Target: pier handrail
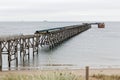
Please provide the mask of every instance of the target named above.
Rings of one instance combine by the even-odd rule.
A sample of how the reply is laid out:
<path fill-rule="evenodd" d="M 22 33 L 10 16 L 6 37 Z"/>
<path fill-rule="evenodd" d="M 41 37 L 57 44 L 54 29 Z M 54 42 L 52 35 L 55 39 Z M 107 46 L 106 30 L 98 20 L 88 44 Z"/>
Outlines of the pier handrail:
<path fill-rule="evenodd" d="M 85 26 L 83 25 L 73 25 L 64 27 L 53 28 L 42 30 L 37 30 L 35 33 L 35 34 L 40 33 L 45 33 L 57 31 L 62 30 L 70 29 L 82 26 Z"/>

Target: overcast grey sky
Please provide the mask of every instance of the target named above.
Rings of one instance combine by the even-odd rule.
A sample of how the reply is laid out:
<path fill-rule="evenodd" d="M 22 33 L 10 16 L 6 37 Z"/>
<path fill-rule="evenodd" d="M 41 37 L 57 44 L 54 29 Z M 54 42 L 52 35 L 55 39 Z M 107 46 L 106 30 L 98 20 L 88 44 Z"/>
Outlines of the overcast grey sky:
<path fill-rule="evenodd" d="M 120 0 L 0 0 L 0 21 L 41 21 L 45 20 L 52 21 L 120 21 Z"/>

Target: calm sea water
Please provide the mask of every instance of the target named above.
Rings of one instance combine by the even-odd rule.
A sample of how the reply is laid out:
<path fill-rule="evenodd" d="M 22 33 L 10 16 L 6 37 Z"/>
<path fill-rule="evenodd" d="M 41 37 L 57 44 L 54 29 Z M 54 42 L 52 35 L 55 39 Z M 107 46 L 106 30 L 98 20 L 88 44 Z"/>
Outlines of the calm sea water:
<path fill-rule="evenodd" d="M 120 22 L 105 22 L 105 27 L 104 29 L 100 29 L 96 27 L 98 26 L 92 26 L 92 28 L 72 38 L 53 49 L 51 50 L 45 48 L 41 48 L 39 49 L 39 53 L 37 56 L 36 54 L 34 60 L 32 56 L 31 56 L 30 61 L 26 61 L 25 66 L 23 66 L 21 61 L 19 59 L 19 69 L 36 69 L 34 68 L 41 69 L 50 69 L 57 68 L 55 69 L 64 68 L 83 68 L 86 66 L 96 67 L 100 68 L 111 67 L 119 67 L 120 69 Z M 0 35 L 4 35 L 23 34 L 32 34 L 37 30 L 41 30 L 50 28 L 61 27 L 69 25 L 81 24 L 81 22 L 0 22 Z M 7 61 L 8 60 L 6 55 L 4 55 L 3 58 L 3 69 L 7 69 L 8 68 Z M 53 64 L 56 66 L 45 66 L 48 64 Z M 14 68 L 14 61 L 12 64 L 13 70 Z M 32 55 L 32 53 L 30 54 Z"/>

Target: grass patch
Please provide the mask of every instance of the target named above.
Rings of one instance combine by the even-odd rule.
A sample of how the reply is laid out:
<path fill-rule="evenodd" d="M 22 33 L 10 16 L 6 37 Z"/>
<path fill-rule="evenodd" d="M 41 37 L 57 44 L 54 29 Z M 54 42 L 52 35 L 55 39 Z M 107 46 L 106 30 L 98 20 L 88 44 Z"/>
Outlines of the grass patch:
<path fill-rule="evenodd" d="M 120 75 L 109 75 L 100 74 L 96 75 L 91 76 L 97 80 L 120 80 Z"/>
<path fill-rule="evenodd" d="M 0 78 L 0 80 L 82 80 L 82 77 L 80 76 L 75 75 L 71 73 L 57 72 L 49 72 L 47 73 L 42 73 L 34 75 L 32 74 L 25 75 L 21 74 L 17 75 L 19 74 L 8 74 Z"/>

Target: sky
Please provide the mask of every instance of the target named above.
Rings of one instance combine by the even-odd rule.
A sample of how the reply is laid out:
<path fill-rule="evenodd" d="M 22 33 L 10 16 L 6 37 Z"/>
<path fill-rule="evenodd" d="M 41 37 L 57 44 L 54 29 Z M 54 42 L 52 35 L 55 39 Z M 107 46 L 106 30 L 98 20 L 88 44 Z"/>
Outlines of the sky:
<path fill-rule="evenodd" d="M 0 0 L 0 21 L 43 21 L 45 20 L 50 21 L 120 21 L 120 0 Z"/>

